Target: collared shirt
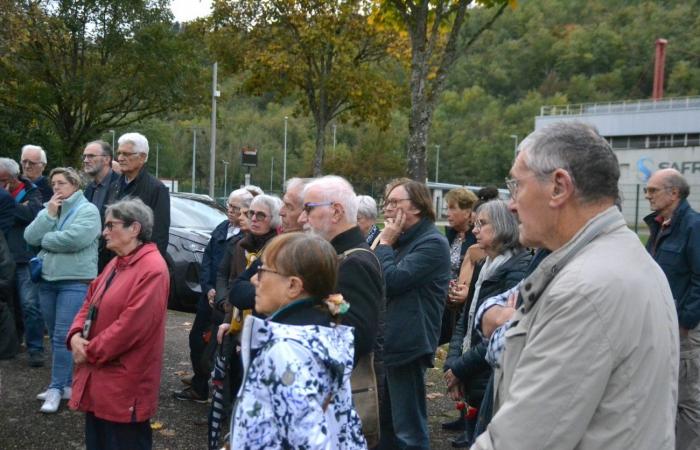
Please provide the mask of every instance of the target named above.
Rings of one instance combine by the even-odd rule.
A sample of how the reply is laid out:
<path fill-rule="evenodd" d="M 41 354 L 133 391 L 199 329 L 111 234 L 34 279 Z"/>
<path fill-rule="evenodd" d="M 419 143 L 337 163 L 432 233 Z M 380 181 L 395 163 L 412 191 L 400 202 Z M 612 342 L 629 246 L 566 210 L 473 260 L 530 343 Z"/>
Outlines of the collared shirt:
<path fill-rule="evenodd" d="M 240 228 L 235 226 L 229 225 L 227 232 L 226 240 L 228 240 L 232 237 L 238 235 L 240 232 Z"/>
<path fill-rule="evenodd" d="M 103 206 L 107 197 L 107 193 L 109 186 L 105 183 L 111 179 L 112 171 L 111 168 L 106 175 L 99 181 L 94 181 L 89 185 L 93 187 L 92 197 L 87 199 L 97 207 L 99 211 L 102 211 Z"/>

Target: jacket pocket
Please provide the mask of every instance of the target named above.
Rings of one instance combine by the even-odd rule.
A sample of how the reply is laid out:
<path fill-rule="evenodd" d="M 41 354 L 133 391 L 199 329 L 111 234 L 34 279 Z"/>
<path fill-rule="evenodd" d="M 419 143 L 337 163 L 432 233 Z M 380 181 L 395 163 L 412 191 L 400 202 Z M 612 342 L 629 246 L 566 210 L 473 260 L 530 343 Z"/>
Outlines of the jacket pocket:
<path fill-rule="evenodd" d="M 656 258 L 657 263 L 662 267 L 665 272 L 679 272 L 681 268 L 686 266 L 682 262 L 682 250 L 680 247 L 670 246 L 663 247 L 657 249 Z"/>

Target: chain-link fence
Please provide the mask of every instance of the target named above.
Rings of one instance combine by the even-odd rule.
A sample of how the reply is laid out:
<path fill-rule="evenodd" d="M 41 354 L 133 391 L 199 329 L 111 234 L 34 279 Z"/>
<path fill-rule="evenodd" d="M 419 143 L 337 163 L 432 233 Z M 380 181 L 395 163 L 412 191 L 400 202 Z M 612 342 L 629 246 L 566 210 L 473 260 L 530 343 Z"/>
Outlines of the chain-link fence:
<path fill-rule="evenodd" d="M 648 200 L 644 198 L 644 190 L 645 184 L 619 184 L 622 200 L 622 212 L 629 226 L 640 234 L 648 234 L 648 228 L 642 219 L 646 216 L 651 213 Z M 690 184 L 690 194 L 688 200 L 691 206 L 696 210 L 700 210 L 700 185 L 694 185 Z"/>

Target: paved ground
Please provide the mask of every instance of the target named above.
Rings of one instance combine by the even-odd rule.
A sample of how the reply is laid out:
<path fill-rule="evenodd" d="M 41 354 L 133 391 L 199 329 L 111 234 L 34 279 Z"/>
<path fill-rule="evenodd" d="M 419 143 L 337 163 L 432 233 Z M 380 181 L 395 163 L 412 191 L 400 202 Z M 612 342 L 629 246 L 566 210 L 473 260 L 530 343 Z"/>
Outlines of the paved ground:
<path fill-rule="evenodd" d="M 45 388 L 50 376 L 49 364 L 40 369 L 28 368 L 26 352 L 12 360 L 0 362 L 0 449 L 7 450 L 83 449 L 83 415 L 67 409 L 63 403 L 57 414 L 45 415 L 38 412 L 42 402 L 35 399 L 36 394 Z M 169 310 L 166 334 L 166 349 L 160 396 L 159 411 L 153 420 L 154 436 L 154 449 L 206 449 L 206 417 L 208 405 L 174 400 L 171 396 L 171 390 L 182 388 L 178 377 L 190 371 L 187 336 L 194 314 Z M 451 448 L 449 440 L 455 434 L 442 432 L 440 423 L 456 415 L 453 403 L 445 398 L 440 369 L 430 369 L 427 384 L 432 449 L 445 450 Z"/>

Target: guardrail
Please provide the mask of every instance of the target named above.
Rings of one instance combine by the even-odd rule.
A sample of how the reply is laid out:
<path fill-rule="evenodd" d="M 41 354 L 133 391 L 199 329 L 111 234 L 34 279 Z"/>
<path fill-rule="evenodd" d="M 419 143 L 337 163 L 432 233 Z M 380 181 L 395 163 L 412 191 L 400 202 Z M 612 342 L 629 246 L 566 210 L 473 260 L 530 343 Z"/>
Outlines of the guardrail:
<path fill-rule="evenodd" d="M 587 103 L 564 105 L 552 105 L 542 106 L 540 112 L 540 116 L 563 116 L 593 114 L 654 111 L 669 110 L 696 109 L 700 109 L 700 96 L 692 97 L 670 98 L 658 100 L 628 100 L 615 102 L 599 103 Z"/>

